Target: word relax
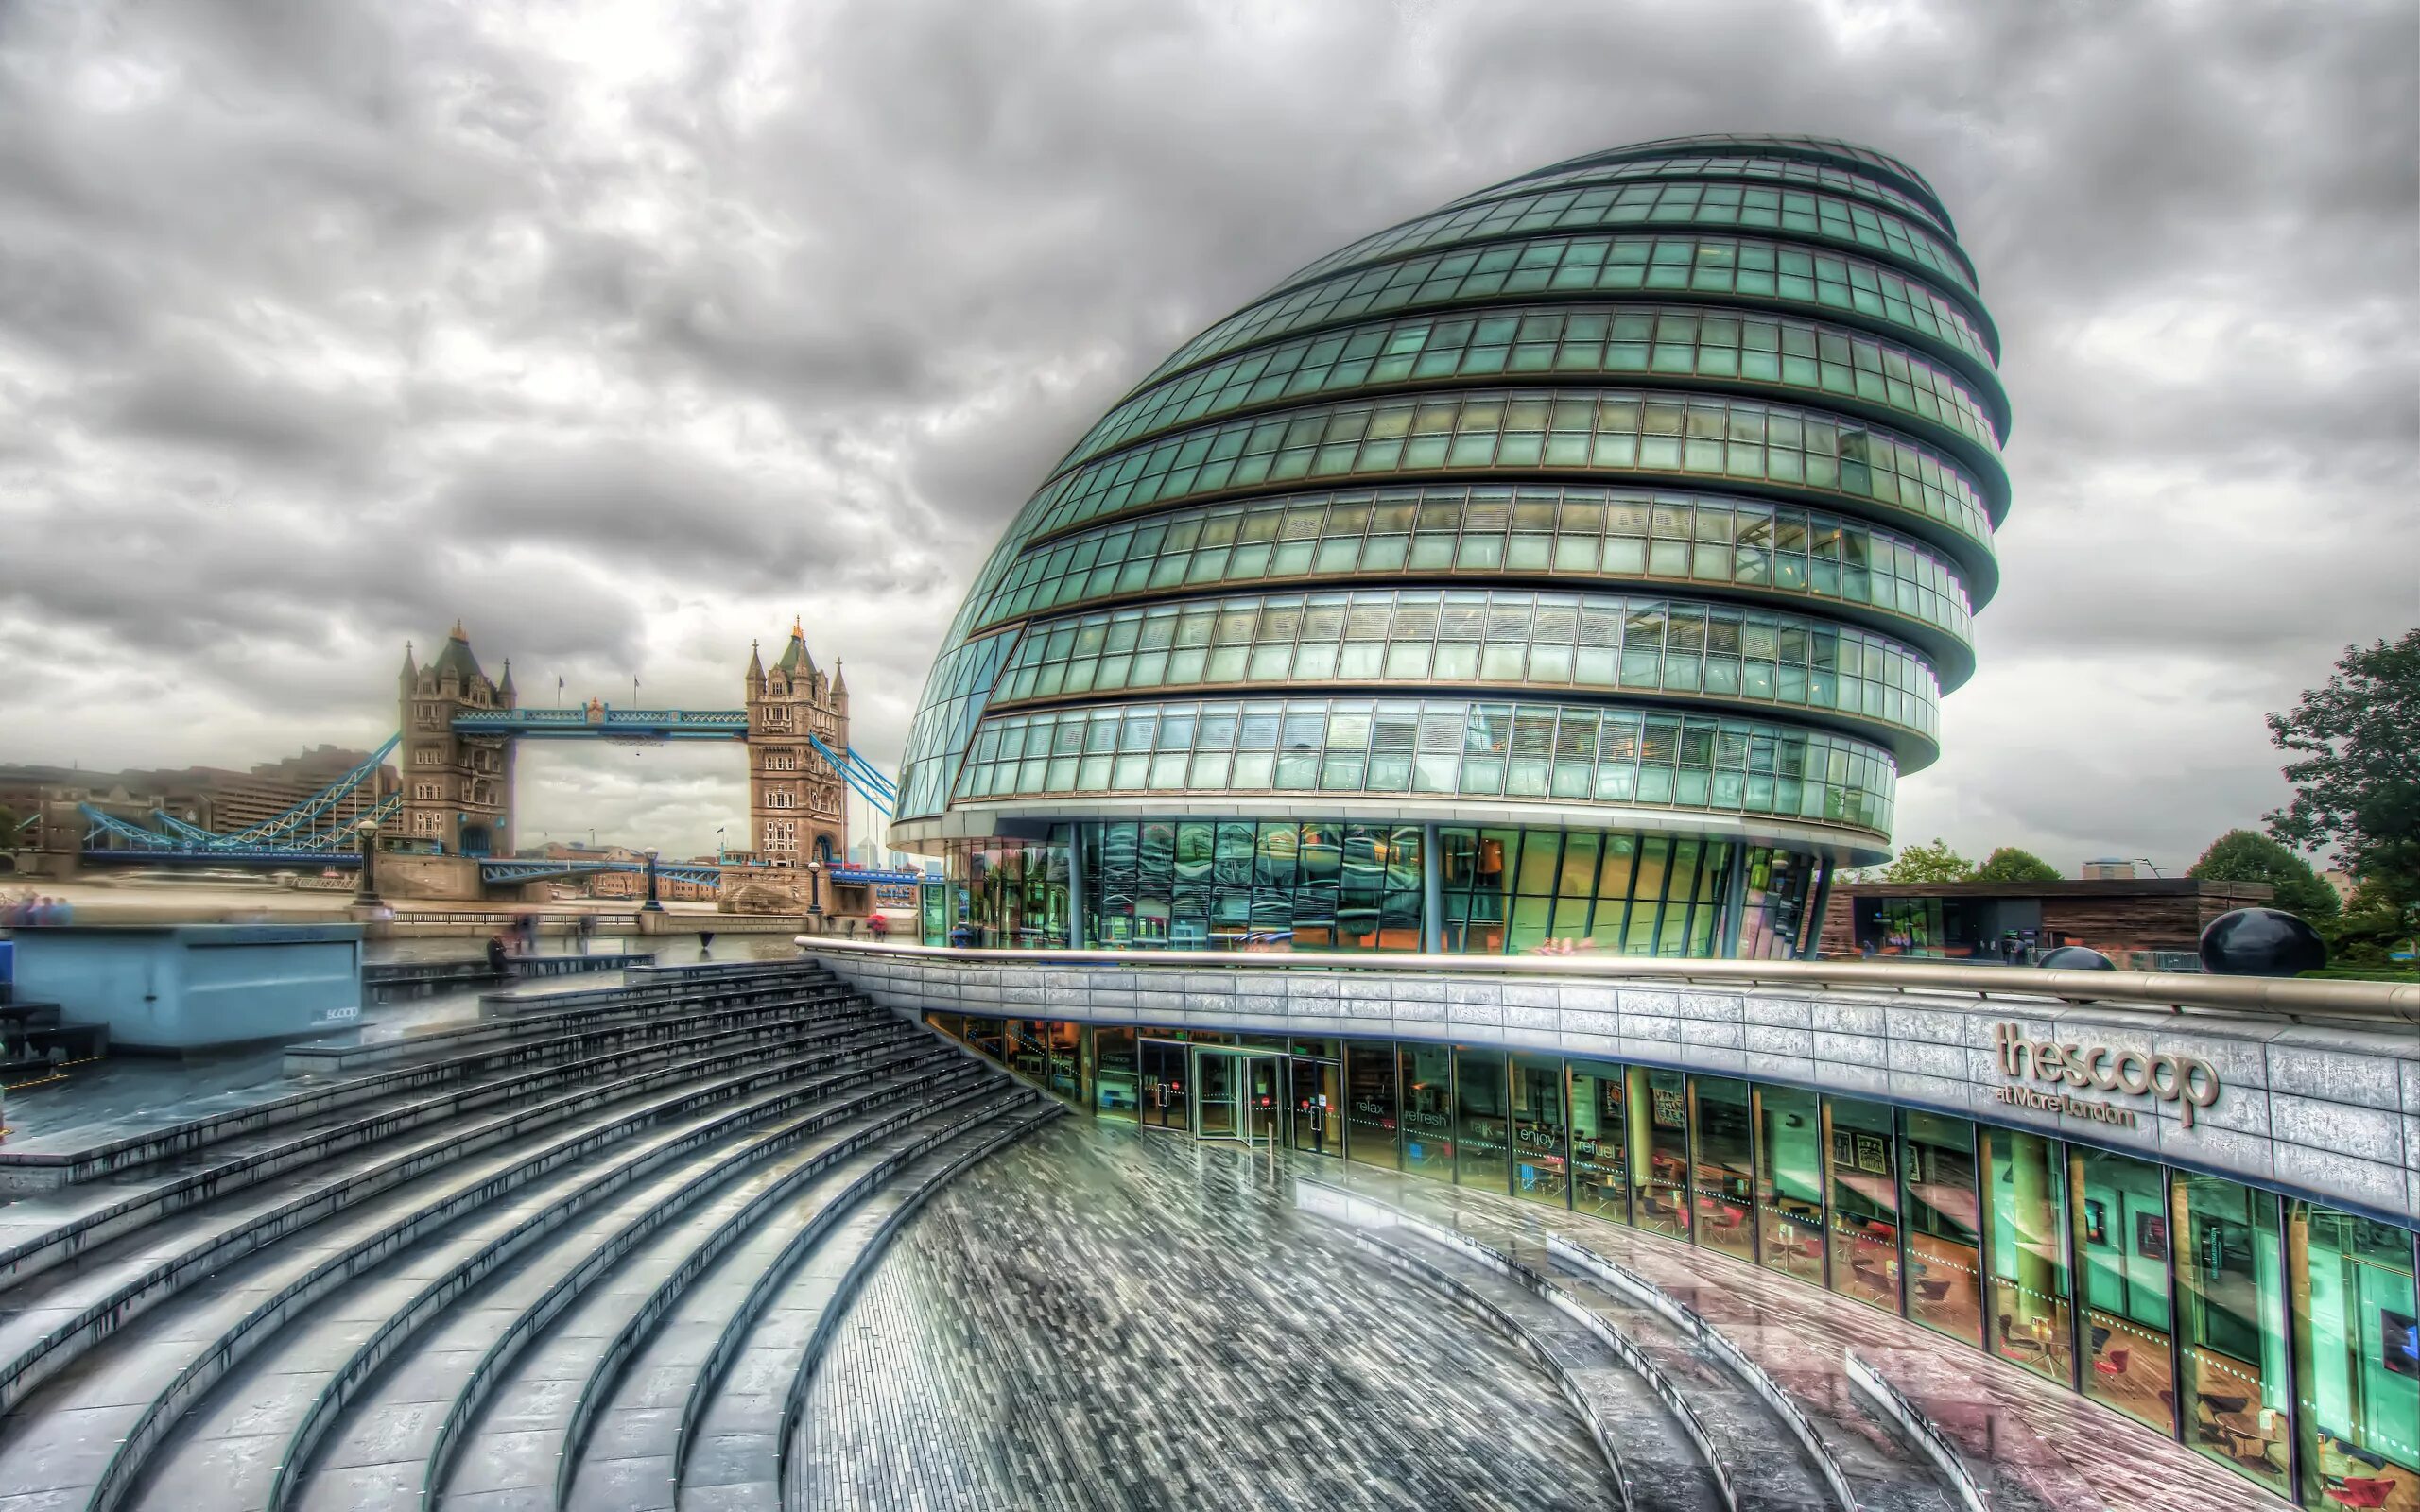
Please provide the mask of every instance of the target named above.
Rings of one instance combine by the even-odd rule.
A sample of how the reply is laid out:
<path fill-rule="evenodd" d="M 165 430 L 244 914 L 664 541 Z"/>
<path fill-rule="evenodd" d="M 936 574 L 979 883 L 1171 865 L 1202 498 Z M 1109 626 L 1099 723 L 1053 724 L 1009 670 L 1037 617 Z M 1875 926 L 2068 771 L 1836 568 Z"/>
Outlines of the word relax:
<path fill-rule="evenodd" d="M 2191 1128 L 2197 1111 L 2214 1105 L 2222 1086 L 2216 1069 L 2194 1057 L 2031 1040 L 2017 1024 L 2002 1023 L 1996 1026 L 1995 1041 L 2002 1075 L 2149 1096 L 2176 1105 L 2181 1127 Z M 2133 1125 L 2135 1114 L 2105 1103 L 2087 1103 L 2062 1092 L 2040 1092 L 2027 1087 L 1997 1088 L 1995 1100 L 2040 1110 L 2062 1111 L 2074 1116 Z"/>

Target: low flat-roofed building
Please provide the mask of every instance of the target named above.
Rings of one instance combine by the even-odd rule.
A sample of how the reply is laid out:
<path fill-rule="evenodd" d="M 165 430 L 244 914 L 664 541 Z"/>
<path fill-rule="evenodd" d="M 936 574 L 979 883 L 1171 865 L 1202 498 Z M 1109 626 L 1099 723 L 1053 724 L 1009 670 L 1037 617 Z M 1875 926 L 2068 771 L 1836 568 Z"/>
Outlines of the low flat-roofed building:
<path fill-rule="evenodd" d="M 2268 905 L 2274 890 L 2267 884 L 2130 877 L 2041 883 L 1842 884 L 1833 889 L 1824 917 L 1821 954 L 2016 961 L 2062 944 L 2080 944 L 2100 951 L 2121 966 L 2141 969 L 2181 966 L 2183 962 L 2135 959 L 2145 955 L 2191 955 L 2207 922 L 2235 908 Z"/>

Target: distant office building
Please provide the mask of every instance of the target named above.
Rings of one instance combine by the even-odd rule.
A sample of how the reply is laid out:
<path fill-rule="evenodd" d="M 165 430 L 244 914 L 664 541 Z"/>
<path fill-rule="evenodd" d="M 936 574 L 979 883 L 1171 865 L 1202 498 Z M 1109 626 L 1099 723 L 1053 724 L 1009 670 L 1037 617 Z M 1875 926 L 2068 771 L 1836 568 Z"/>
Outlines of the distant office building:
<path fill-rule="evenodd" d="M 2134 879 L 2136 875 L 2136 865 L 2135 860 L 2106 858 L 2086 861 L 2080 869 L 2080 881 L 2118 881 Z"/>
<path fill-rule="evenodd" d="M 20 765 L 0 766 L 0 803 L 29 816 L 47 800 L 88 803 L 130 823 L 147 826 L 154 811 L 218 833 L 236 833 L 276 818 L 320 793 L 369 761 L 369 752 L 321 745 L 295 756 L 239 770 L 202 766 L 113 771 Z M 396 793 L 400 780 L 395 767 L 383 764 L 333 805 L 333 824 L 351 823 Z"/>
<path fill-rule="evenodd" d="M 962 922 L 992 943 L 1526 952 L 1556 939 L 1612 954 L 1804 954 L 1824 876 L 1889 854 L 1895 778 L 1936 759 L 1938 696 L 1973 671 L 1969 616 L 1997 587 L 1992 533 L 2010 505 L 1996 336 L 1947 211 L 1919 173 L 1894 158 L 1834 140 L 1724 135 L 1597 151 L 1484 189 L 1322 258 L 1180 348 L 1080 439 L 1019 512 L 965 600 L 927 683 L 903 763 L 897 841 L 945 856 Z"/>

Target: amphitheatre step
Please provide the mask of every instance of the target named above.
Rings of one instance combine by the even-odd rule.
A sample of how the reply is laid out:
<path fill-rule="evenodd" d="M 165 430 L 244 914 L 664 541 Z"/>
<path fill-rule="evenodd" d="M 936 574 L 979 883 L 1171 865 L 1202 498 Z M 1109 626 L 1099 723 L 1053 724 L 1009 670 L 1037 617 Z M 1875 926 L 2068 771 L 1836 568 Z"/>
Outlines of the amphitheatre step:
<path fill-rule="evenodd" d="M 305 1251 L 325 1245 L 321 1221 L 367 1205 L 372 1216 L 433 1190 L 475 1194 L 482 1181 L 494 1182 L 493 1195 L 606 1141 L 628 1137 L 664 1119 L 802 1085 L 820 1090 L 870 1077 L 930 1054 L 931 1040 L 873 1029 L 850 1033 L 827 1042 L 749 1045 L 572 1092 L 545 1103 L 466 1124 L 414 1151 L 353 1165 L 297 1194 L 282 1188 L 245 1206 L 233 1223 L 191 1239 L 141 1235 L 54 1280 L 38 1278 L 14 1312 L 0 1317 L 0 1400 L 13 1410 L 32 1387 L 142 1313 L 265 1245 L 284 1240 Z M 542 1144 L 527 1136 L 566 1123 L 571 1126 Z M 403 1188 L 401 1198 L 372 1199 Z"/>
<path fill-rule="evenodd" d="M 399 1137 L 478 1114 L 538 1106 L 568 1087 L 607 1088 L 647 1070 L 667 1072 L 736 1046 L 822 1041 L 835 1034 L 876 1032 L 900 1021 L 860 1005 L 821 1008 L 804 1030 L 801 1020 L 783 1016 L 704 1024 L 702 1032 L 616 1049 L 603 1055 L 544 1065 L 466 1087 L 449 1087 L 432 1095 L 395 1099 L 220 1144 L 140 1179 L 113 1181 L 0 1208 L 0 1288 L 13 1287 L 62 1261 L 171 1214 L 272 1177 L 285 1177 L 362 1146 L 392 1151 Z"/>
<path fill-rule="evenodd" d="M 118 1347 L 19 1404 L 0 1443 L 0 1499 L 23 1491 L 71 1491 L 109 1507 L 183 1409 L 293 1317 L 403 1251 L 473 1214 L 501 1206 L 524 1211 L 592 1172 L 670 1157 L 683 1136 L 769 1117 L 879 1076 L 934 1063 L 930 1046 L 916 1046 L 836 1072 L 820 1057 L 765 1071 L 730 1073 L 648 1104 L 594 1120 L 541 1144 L 527 1144 L 362 1205 L 233 1268 L 216 1268 L 208 1284 L 167 1301 L 130 1326 Z M 409 1298 L 393 1285 L 360 1289 L 351 1297 L 363 1336 Z"/>
<path fill-rule="evenodd" d="M 197 1403 L 142 1472 L 139 1505 L 187 1508 L 197 1474 L 232 1506 L 284 1507 L 321 1445 L 333 1466 L 376 1464 L 385 1447 L 430 1423 L 417 1382 L 444 1382 L 462 1369 L 560 1275 L 642 1238 L 766 1160 L 828 1129 L 913 1117 L 925 1101 L 980 1072 L 939 1059 L 934 1065 L 822 1098 L 768 1120 L 753 1109 L 693 1120 L 646 1154 L 581 1167 L 582 1175 L 517 1194 L 513 1201 L 478 1212 L 356 1280 L 289 1326 Z M 376 1332 L 363 1340 L 357 1326 L 368 1304 L 347 1305 L 354 1297 L 374 1299 Z M 250 1439 L 258 1452 L 231 1452 L 233 1439 Z M 417 1281 L 416 1290 L 394 1297 L 398 1279 Z M 390 1359 L 403 1368 L 379 1372 Z"/>
<path fill-rule="evenodd" d="M 1721 1512 L 1733 1503 L 1678 1414 L 1658 1395 L 1661 1383 L 1651 1371 L 1643 1374 L 1608 1341 L 1524 1287 L 1470 1256 L 1409 1227 L 1357 1231 L 1355 1239 L 1374 1263 L 1439 1293 L 1522 1348 L 1552 1377 L 1607 1459 L 1610 1471 L 1621 1484 L 1621 1504 L 1635 1512 Z"/>
<path fill-rule="evenodd" d="M 849 1230 L 866 1203 L 934 1148 L 1032 1105 L 1029 1091 L 1007 1089 L 974 1112 L 939 1126 L 914 1128 L 860 1152 L 827 1171 L 780 1206 L 778 1222 L 760 1226 L 702 1273 L 672 1272 L 589 1356 L 592 1362 L 559 1432 L 544 1438 L 560 1458 L 510 1454 L 495 1462 L 466 1453 L 447 1490 L 458 1497 L 538 1479 L 559 1507 L 620 1506 L 669 1501 L 681 1441 L 682 1402 L 702 1397 L 736 1357 L 736 1345 L 804 1263 L 820 1269 L 826 1247 Z"/>
<path fill-rule="evenodd" d="M 994 1124 L 968 1131 L 925 1158 L 908 1175 L 867 1198 L 818 1245 L 804 1268 L 787 1259 L 768 1273 L 787 1280 L 765 1285 L 761 1301 L 732 1319 L 702 1369 L 692 1375 L 670 1471 L 673 1484 L 625 1504 L 674 1512 L 677 1503 L 720 1509 L 772 1508 L 800 1504 L 784 1487 L 795 1469 L 790 1460 L 812 1377 L 851 1300 L 891 1240 L 926 1199 L 963 1170 L 1066 1111 L 1063 1105 L 1029 1092 L 1027 1104 Z M 603 1507 L 606 1502 L 573 1500 L 572 1507 Z M 633 1492 L 648 1489 L 642 1479 L 629 1486 Z"/>
<path fill-rule="evenodd" d="M 449 1085 L 477 1072 L 480 1058 L 457 1057 L 301 1091 L 285 1096 L 251 1102 L 197 1118 L 119 1131 L 75 1128 L 22 1140 L 0 1151 L 0 1189 L 36 1191 L 118 1176 L 182 1157 L 226 1140 L 367 1105 L 373 1100 Z M 802 993 L 821 1001 L 860 1002 L 854 994 L 803 987 Z M 700 1000 L 667 995 L 665 1005 L 686 1009 L 703 1005 Z"/>

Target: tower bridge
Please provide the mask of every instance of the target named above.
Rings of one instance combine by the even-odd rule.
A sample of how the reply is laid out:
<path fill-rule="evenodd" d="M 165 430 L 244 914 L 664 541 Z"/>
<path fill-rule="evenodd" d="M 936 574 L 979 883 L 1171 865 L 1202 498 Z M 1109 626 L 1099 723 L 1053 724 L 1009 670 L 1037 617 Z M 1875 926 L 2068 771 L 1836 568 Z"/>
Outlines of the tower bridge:
<path fill-rule="evenodd" d="M 838 664 L 828 674 L 816 663 L 798 622 L 769 667 L 752 645 L 738 707 L 712 709 L 619 707 L 596 697 L 568 708 L 524 708 L 508 662 L 491 679 L 458 621 L 436 658 L 423 663 L 408 644 L 398 679 L 399 729 L 354 769 L 285 813 L 239 833 L 218 833 L 157 811 L 134 818 L 90 804 L 59 804 L 43 819 L 42 846 L 69 863 L 245 867 L 357 867 L 365 832 L 377 837 L 380 891 L 395 898 L 477 900 L 493 888 L 527 886 L 568 876 L 645 869 L 716 889 L 744 884 L 757 906 L 851 909 L 864 898 L 823 895 L 823 885 L 871 887 L 880 880 L 845 865 L 851 792 L 887 816 L 896 803 L 896 787 L 849 746 L 849 689 Z M 712 863 L 658 863 L 517 855 L 514 779 L 518 745 L 525 740 L 598 740 L 640 746 L 694 741 L 736 742 L 744 750 L 749 781 L 748 841 Z M 343 801 L 392 757 L 402 775 L 397 792 L 364 812 Z"/>

